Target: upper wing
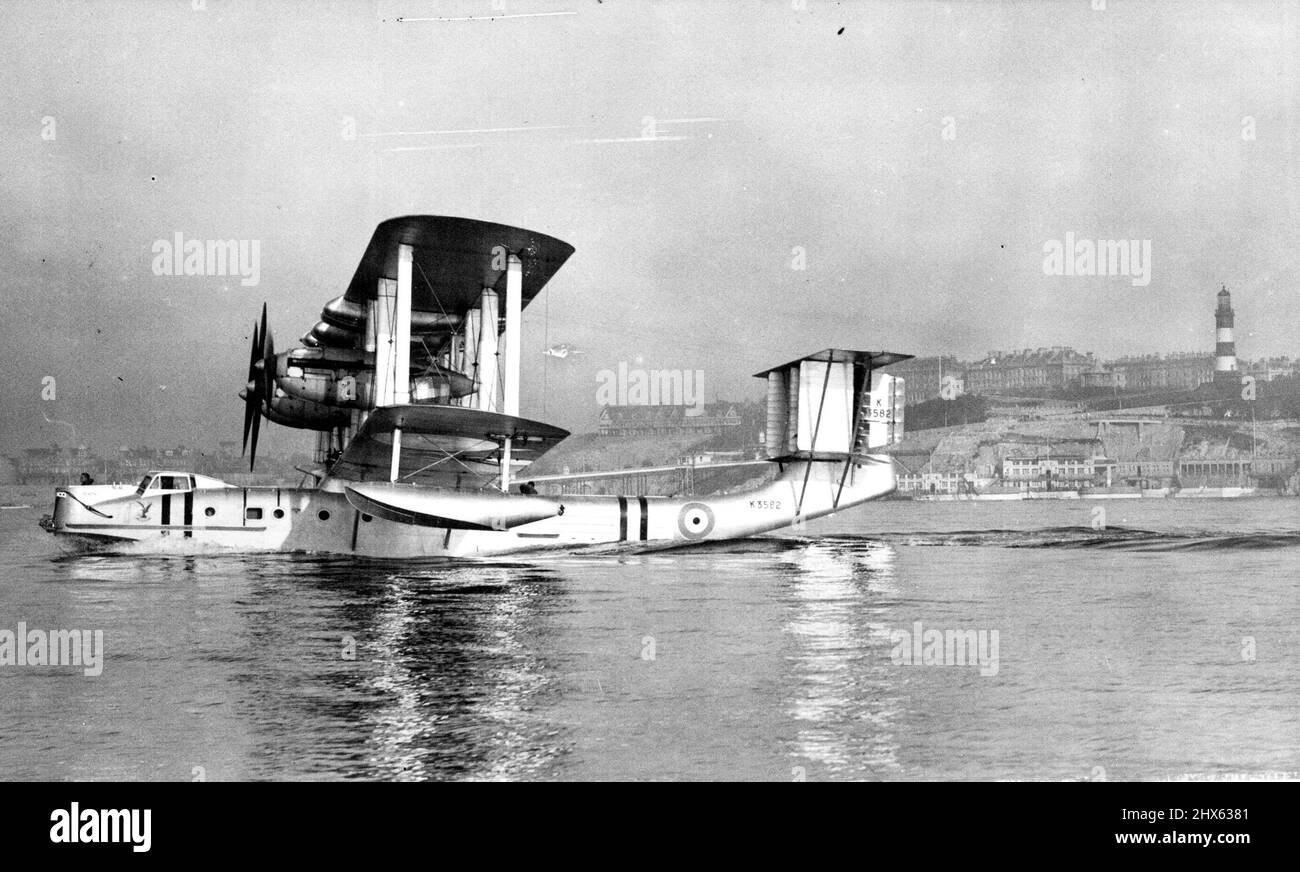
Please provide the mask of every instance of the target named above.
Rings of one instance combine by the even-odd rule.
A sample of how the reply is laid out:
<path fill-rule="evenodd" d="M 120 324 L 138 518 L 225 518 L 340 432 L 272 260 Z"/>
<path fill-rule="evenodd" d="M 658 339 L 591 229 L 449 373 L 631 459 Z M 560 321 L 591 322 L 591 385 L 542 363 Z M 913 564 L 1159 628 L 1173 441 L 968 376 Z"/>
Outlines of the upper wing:
<path fill-rule="evenodd" d="M 575 250 L 562 240 L 521 228 L 470 219 L 441 216 L 404 216 L 379 223 L 344 297 L 361 303 L 375 298 L 378 278 L 397 279 L 398 244 L 412 245 L 416 280 L 413 284 L 413 311 L 461 311 L 475 305 L 484 287 L 504 292 L 505 254 L 516 254 L 523 263 L 523 307 L 537 295 Z"/>
<path fill-rule="evenodd" d="M 504 293 L 508 254 L 520 257 L 522 268 L 521 310 L 537 295 L 574 252 L 574 248 L 561 240 L 523 228 L 448 216 L 404 216 L 383 221 L 376 228 L 345 294 L 326 303 L 320 321 L 301 339 L 309 346 L 358 348 L 367 315 L 367 303 L 376 299 L 379 279 L 397 279 L 399 244 L 413 247 L 412 322 L 413 334 L 432 335 L 455 331 L 467 311 L 476 306 L 485 287 Z"/>

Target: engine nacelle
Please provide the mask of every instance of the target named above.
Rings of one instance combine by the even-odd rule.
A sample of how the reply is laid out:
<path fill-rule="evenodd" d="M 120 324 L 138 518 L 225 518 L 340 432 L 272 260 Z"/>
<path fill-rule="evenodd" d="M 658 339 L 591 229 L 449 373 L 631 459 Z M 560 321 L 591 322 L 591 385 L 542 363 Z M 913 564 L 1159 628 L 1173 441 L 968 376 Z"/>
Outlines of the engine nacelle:
<path fill-rule="evenodd" d="M 347 409 L 299 399 L 285 395 L 283 391 L 277 389 L 274 396 L 267 400 L 264 411 L 269 420 L 283 426 L 301 429 L 328 430 L 349 426 L 351 422 L 351 412 Z"/>
<path fill-rule="evenodd" d="M 368 409 L 373 406 L 373 369 L 363 368 L 368 364 L 373 365 L 373 356 L 359 351 L 314 348 L 293 350 L 277 356 L 275 378 L 278 393 L 313 404 L 348 409 Z M 412 376 L 410 380 L 410 399 L 416 403 L 442 403 L 474 393 L 478 384 L 466 375 L 444 369 Z"/>
<path fill-rule="evenodd" d="M 296 366 L 287 366 L 282 368 L 277 367 L 276 384 L 278 392 L 293 398 L 316 404 L 351 409 L 366 409 L 372 406 L 373 375 L 368 371 L 343 369 L 337 370 L 309 369 Z"/>

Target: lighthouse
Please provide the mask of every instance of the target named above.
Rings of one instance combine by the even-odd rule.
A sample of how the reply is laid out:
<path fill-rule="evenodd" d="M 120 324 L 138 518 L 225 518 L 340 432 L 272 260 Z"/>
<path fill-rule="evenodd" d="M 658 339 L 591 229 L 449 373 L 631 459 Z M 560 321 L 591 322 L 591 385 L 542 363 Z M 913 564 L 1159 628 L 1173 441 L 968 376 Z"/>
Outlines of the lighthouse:
<path fill-rule="evenodd" d="M 1224 285 L 1217 296 L 1217 305 L 1215 313 L 1216 335 L 1215 379 L 1231 378 L 1237 370 L 1237 364 L 1233 334 L 1234 318 L 1230 295 Z"/>

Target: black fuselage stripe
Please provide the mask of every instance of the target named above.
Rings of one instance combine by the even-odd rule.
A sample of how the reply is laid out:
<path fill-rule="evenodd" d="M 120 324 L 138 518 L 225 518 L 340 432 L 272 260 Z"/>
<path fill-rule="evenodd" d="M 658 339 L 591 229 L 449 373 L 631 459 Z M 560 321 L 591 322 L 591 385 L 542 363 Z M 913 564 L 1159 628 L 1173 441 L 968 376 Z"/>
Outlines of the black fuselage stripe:
<path fill-rule="evenodd" d="M 163 496 L 160 523 L 165 527 L 171 523 L 171 510 L 172 494 Z"/>
<path fill-rule="evenodd" d="M 360 511 L 354 511 L 354 521 L 352 529 L 351 546 L 352 551 L 356 551 L 359 524 L 360 522 Z"/>
<path fill-rule="evenodd" d="M 640 522 L 639 526 L 640 538 L 643 541 L 648 540 L 648 502 L 645 496 L 639 496 L 638 500 L 640 512 Z"/>
<path fill-rule="evenodd" d="M 193 522 L 193 516 L 194 496 L 192 491 L 187 491 L 184 496 L 183 505 L 183 524 L 188 528 L 192 526 Z M 184 538 L 192 538 L 193 534 L 192 529 L 186 529 L 184 533 Z"/>
<path fill-rule="evenodd" d="M 619 527 L 619 541 L 623 541 L 627 539 L 628 523 L 628 502 L 626 497 L 620 496 L 618 500 L 620 516 Z"/>

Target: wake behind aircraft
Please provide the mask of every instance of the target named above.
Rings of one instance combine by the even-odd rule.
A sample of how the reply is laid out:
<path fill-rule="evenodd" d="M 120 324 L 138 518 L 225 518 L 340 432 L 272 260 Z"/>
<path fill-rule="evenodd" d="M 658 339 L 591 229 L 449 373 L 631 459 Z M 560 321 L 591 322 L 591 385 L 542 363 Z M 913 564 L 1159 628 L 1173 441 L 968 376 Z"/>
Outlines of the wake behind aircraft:
<path fill-rule="evenodd" d="M 897 487 L 892 459 L 879 450 L 902 440 L 904 381 L 880 371 L 909 355 L 828 348 L 756 374 L 767 383 L 766 457 L 779 468 L 775 479 L 748 492 L 696 497 L 553 495 L 510 492 L 519 472 L 570 434 L 560 428 L 520 417 L 521 314 L 575 251 L 561 240 L 520 228 L 454 217 L 406 216 L 379 224 L 344 294 L 326 303 L 319 320 L 291 351 L 276 353 L 265 306 L 254 328 L 244 400 L 244 445 L 253 469 L 262 417 L 284 426 L 317 431 L 319 469 L 310 488 L 242 487 L 183 471 L 150 471 L 137 486 L 117 484 L 61 487 L 43 528 L 81 547 L 148 553 L 301 551 L 389 558 L 476 557 L 527 551 L 601 546 L 663 547 L 749 536 L 801 523 L 886 494 Z"/>

